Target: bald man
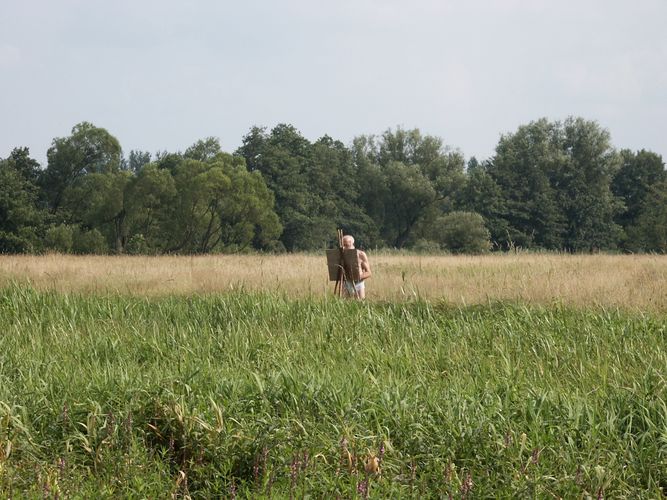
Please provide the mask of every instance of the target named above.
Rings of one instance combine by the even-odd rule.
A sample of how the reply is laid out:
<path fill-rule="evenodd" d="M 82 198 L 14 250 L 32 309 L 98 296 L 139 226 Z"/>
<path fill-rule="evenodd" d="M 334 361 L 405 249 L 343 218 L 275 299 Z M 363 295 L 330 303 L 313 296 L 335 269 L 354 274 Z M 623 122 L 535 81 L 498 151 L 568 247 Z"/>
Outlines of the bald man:
<path fill-rule="evenodd" d="M 365 285 L 364 280 L 368 279 L 371 275 L 371 270 L 369 261 L 366 253 L 360 250 L 357 250 L 359 265 L 359 281 L 349 280 L 345 280 L 343 289 L 345 297 L 360 299 L 360 300 L 365 298 Z M 349 250 L 355 250 L 354 242 L 355 243 L 354 237 L 350 235 L 345 235 L 342 240 L 344 249 Z"/>

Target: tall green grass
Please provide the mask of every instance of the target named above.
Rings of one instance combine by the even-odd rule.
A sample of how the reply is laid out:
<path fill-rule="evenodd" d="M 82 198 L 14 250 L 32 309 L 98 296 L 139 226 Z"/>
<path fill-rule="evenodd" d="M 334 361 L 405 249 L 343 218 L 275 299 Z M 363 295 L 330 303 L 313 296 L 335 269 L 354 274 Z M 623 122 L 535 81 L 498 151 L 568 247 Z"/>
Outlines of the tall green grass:
<path fill-rule="evenodd" d="M 573 310 L 558 306 L 546 308 L 503 303 L 461 308 L 435 303 L 361 303 L 330 298 L 294 300 L 279 295 L 239 293 L 224 295 L 154 298 L 58 294 L 15 285 L 0 289 L 0 496 L 123 497 L 334 497 L 597 497 L 660 498 L 667 487 L 667 325 L 663 316 L 625 313 L 611 310 Z M 377 457 L 379 473 L 365 464 Z"/>

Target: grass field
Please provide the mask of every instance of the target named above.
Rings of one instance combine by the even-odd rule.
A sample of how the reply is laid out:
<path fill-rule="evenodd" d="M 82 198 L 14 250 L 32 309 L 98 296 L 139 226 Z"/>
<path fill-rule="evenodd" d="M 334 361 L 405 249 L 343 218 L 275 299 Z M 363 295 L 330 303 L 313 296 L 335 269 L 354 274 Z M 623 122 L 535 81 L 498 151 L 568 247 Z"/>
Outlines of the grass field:
<path fill-rule="evenodd" d="M 487 304 L 497 301 L 510 301 L 550 306 L 556 304 L 578 307 L 607 307 L 627 310 L 667 312 L 667 255 L 601 255 L 515 254 L 477 256 L 429 256 L 369 253 L 374 275 L 368 283 L 368 298 L 372 301 L 404 302 L 415 298 L 457 305 Z M 56 254 L 47 256 L 0 256 L 0 286 L 13 282 L 27 283 L 40 290 L 68 291 L 102 293 L 111 292 L 138 296 L 183 295 L 245 291 L 275 292 L 291 298 L 319 298 L 332 293 L 333 284 L 328 282 L 325 255 L 235 255 L 180 257 L 113 257 L 65 256 Z"/>
<path fill-rule="evenodd" d="M 275 281 L 275 261 L 261 257 L 159 258 L 1 258 L 0 269 L 0 497 L 265 498 L 340 497 L 407 498 L 662 498 L 667 487 L 667 330 L 664 293 L 665 259 L 658 257 L 601 257 L 523 256 L 476 258 L 386 256 L 375 256 L 370 300 L 363 303 L 333 299 L 330 285 L 315 276 L 317 257 L 301 256 L 299 278 L 286 271 Z M 473 289 L 469 282 L 484 282 L 524 284 L 518 291 Z M 420 278 L 440 274 L 440 288 Z M 451 295 L 445 283 L 457 283 L 460 293 Z M 589 290 L 569 298 L 555 292 Z"/>

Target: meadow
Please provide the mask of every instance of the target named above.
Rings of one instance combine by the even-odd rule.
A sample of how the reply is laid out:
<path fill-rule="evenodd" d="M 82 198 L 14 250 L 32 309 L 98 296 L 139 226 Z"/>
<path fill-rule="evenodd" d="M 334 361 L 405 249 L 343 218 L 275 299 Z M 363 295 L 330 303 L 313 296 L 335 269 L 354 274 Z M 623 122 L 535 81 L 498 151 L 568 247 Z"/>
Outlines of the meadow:
<path fill-rule="evenodd" d="M 257 498 L 663 498 L 667 487 L 667 325 L 665 321 L 667 260 L 659 256 L 603 256 L 521 255 L 466 257 L 371 254 L 374 272 L 367 302 L 338 300 L 325 280 L 323 256 L 109 257 L 0 257 L 0 497 Z"/>
<path fill-rule="evenodd" d="M 476 256 L 435 256 L 369 252 L 374 272 L 366 293 L 371 301 L 403 302 L 417 299 L 463 306 L 504 301 L 545 305 L 561 304 L 575 307 L 618 308 L 626 310 L 667 312 L 667 255 L 586 255 L 517 253 Z M 291 298 L 321 298 L 333 292 L 333 284 L 327 281 L 325 255 L 231 255 L 178 257 L 174 256 L 149 257 L 135 256 L 77 256 L 53 254 L 45 256 L 0 256 L 0 286 L 12 283 L 26 283 L 37 289 L 62 292 L 107 293 L 140 296 L 155 296 L 229 293 L 238 291 L 276 293 Z"/>

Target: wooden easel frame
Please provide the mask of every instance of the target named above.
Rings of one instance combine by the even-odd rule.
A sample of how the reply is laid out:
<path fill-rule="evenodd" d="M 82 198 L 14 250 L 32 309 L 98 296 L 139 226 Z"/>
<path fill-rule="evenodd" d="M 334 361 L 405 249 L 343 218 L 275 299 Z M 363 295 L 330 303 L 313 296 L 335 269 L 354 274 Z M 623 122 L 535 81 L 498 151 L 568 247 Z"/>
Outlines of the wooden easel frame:
<path fill-rule="evenodd" d="M 358 253 L 357 249 L 343 249 L 343 229 L 337 229 L 338 242 L 338 248 L 330 249 L 326 250 L 327 258 L 327 263 L 330 281 L 335 281 L 334 291 L 334 295 L 342 296 L 345 281 L 356 282 L 360 281 L 360 271 Z"/>

